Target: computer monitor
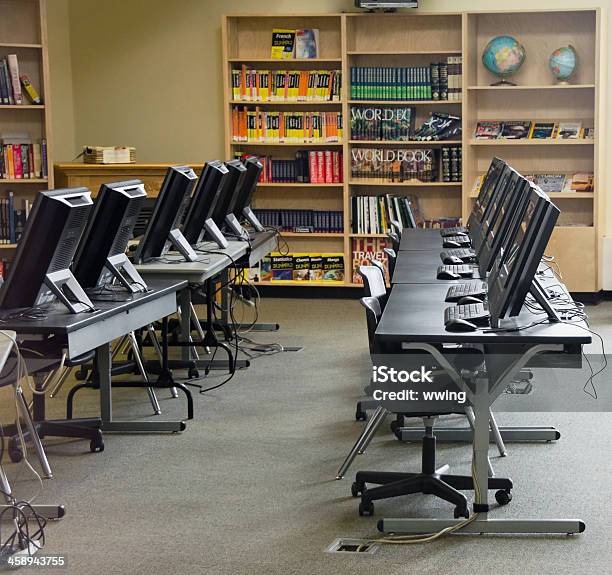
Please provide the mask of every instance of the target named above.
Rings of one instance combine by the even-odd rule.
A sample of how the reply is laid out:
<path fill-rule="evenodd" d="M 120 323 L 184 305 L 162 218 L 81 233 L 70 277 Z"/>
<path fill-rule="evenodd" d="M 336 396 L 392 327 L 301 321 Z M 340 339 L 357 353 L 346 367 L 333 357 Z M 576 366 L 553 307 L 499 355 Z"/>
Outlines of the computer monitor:
<path fill-rule="evenodd" d="M 481 185 L 478 196 L 475 201 L 474 207 L 470 216 L 468 227 L 472 227 L 479 224 L 482 220 L 485 211 L 504 168 L 507 164 L 504 160 L 494 157 L 490 165 Z"/>
<path fill-rule="evenodd" d="M 115 279 L 131 293 L 146 291 L 147 285 L 127 257 L 125 252 L 141 209 L 147 196 L 143 183 L 138 179 L 102 185 L 77 249 L 72 266 L 72 270 L 79 284 L 90 293 L 95 293 Z"/>
<path fill-rule="evenodd" d="M 230 172 L 221 161 L 215 160 L 205 164 L 196 185 L 182 228 L 183 235 L 190 245 L 196 245 L 203 241 L 205 233 L 222 248 L 229 245 L 212 219 L 213 213 L 223 189 L 224 182 Z"/>
<path fill-rule="evenodd" d="M 481 246 L 487 235 L 490 227 L 496 214 L 500 202 L 508 188 L 509 179 L 514 171 L 511 167 L 506 164 L 503 168 L 500 175 L 495 180 L 490 193 L 487 204 L 484 208 L 482 217 L 474 228 L 469 230 L 473 248 L 477 252 L 480 250 Z"/>
<path fill-rule="evenodd" d="M 488 290 L 489 308 L 492 320 L 492 325 L 496 327 L 499 319 L 508 315 L 515 316 L 519 314 L 531 285 L 549 239 L 560 212 L 540 189 L 531 184 L 522 219 L 516 227 L 509 242 L 507 250 L 494 269 L 488 279 Z"/>
<path fill-rule="evenodd" d="M 237 192 L 240 186 L 242 179 L 246 173 L 246 169 L 240 160 L 236 159 L 225 163 L 229 173 L 224 179 L 217 203 L 213 210 L 212 219 L 219 229 L 222 231 L 226 224 L 226 216 L 229 212 L 230 206 L 233 206 L 234 201 L 234 196 Z"/>
<path fill-rule="evenodd" d="M 486 277 L 486 273 L 490 270 L 495 260 L 505 246 L 505 241 L 508 237 L 509 231 L 514 229 L 513 224 L 518 225 L 517 215 L 523 216 L 522 208 L 526 205 L 527 192 L 530 188 L 530 183 L 515 170 L 509 178 L 506 189 L 498 203 L 496 214 L 492 219 L 483 242 L 477 255 L 481 277 Z"/>
<path fill-rule="evenodd" d="M 191 168 L 187 166 L 175 166 L 168 169 L 155 203 L 154 209 L 134 256 L 136 263 L 141 263 L 165 256 L 172 245 L 187 261 L 197 261 L 197 256 L 180 231 L 179 226 L 191 196 L 197 177 Z"/>
<path fill-rule="evenodd" d="M 48 305 L 57 298 L 73 313 L 94 310 L 93 304 L 75 278 L 70 269 L 75 250 L 93 204 L 90 191 L 85 187 L 39 192 L 36 196 L 7 278 L 0 290 L 0 308 L 28 308 Z"/>
<path fill-rule="evenodd" d="M 263 170 L 263 166 L 255 156 L 249 156 L 243 162 L 246 172 L 242 178 L 238 189 L 235 195 L 233 205 L 230 205 L 228 214 L 226 218 L 230 218 L 227 223 L 231 228 L 236 222 L 238 223 L 245 217 L 256 231 L 264 231 L 263 227 L 251 209 L 251 202 L 254 194 L 261 174 Z M 236 226 L 234 230 L 240 233 L 242 228 Z M 235 219 L 232 218 L 232 214 Z"/>

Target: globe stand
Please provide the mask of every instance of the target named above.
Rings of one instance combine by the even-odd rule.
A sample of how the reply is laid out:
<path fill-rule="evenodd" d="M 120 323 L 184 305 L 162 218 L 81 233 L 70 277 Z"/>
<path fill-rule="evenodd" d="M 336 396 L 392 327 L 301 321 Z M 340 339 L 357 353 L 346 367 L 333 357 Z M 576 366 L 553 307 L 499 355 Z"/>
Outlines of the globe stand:
<path fill-rule="evenodd" d="M 517 84 L 508 80 L 507 81 L 507 77 L 501 76 L 501 80 L 497 82 L 491 84 L 491 86 L 516 86 Z"/>

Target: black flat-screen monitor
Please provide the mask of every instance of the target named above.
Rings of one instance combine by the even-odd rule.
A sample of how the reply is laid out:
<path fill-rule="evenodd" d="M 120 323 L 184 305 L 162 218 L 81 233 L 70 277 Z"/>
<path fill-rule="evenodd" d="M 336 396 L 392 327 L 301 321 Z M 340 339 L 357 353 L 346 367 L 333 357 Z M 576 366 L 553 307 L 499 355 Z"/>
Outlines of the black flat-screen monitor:
<path fill-rule="evenodd" d="M 126 257 L 125 252 L 138 218 L 141 209 L 147 196 L 143 183 L 138 179 L 102 185 L 77 249 L 72 267 L 72 271 L 82 287 L 93 292 L 117 279 L 126 289 L 133 292 L 146 290 L 146 285 Z"/>
<path fill-rule="evenodd" d="M 28 308 L 49 305 L 57 298 L 73 313 L 93 310 L 93 305 L 70 271 L 70 265 L 93 204 L 90 191 L 85 187 L 39 192 L 36 196 L 7 278 L 0 290 L 0 307 L 5 309 L 10 308 Z"/>
<path fill-rule="evenodd" d="M 136 263 L 143 263 L 164 256 L 169 250 L 171 245 L 181 253 L 186 259 L 193 260 L 198 258 L 180 233 L 179 226 L 191 196 L 197 177 L 191 168 L 187 166 L 176 166 L 168 169 L 155 203 L 154 209 L 134 256 Z"/>
<path fill-rule="evenodd" d="M 520 312 L 548 242 L 560 213 L 558 209 L 539 188 L 531 184 L 526 205 L 522 219 L 516 227 L 509 242 L 507 250 L 490 276 L 488 294 L 491 317 L 495 320 L 509 315 L 516 317 Z"/>
<path fill-rule="evenodd" d="M 199 243 L 203 240 L 204 232 L 204 224 L 206 220 L 212 216 L 220 195 L 223 189 L 223 184 L 229 171 L 221 161 L 215 160 L 205 164 L 200 175 L 185 218 L 182 228 L 183 234 L 189 244 L 194 245 Z"/>
<path fill-rule="evenodd" d="M 242 179 L 246 173 L 246 169 L 240 160 L 236 159 L 225 163 L 229 173 L 224 179 L 215 208 L 213 210 L 212 219 L 219 229 L 225 228 L 225 219 L 235 201 L 235 195 L 238 191 Z"/>
<path fill-rule="evenodd" d="M 501 175 L 503 170 L 507 166 L 506 162 L 496 157 L 494 157 L 483 180 L 470 217 L 470 226 L 479 224 L 482 220 L 485 211 L 491 198 L 497 182 Z"/>
<path fill-rule="evenodd" d="M 246 171 L 243 177 L 241 178 L 237 192 L 235 195 L 235 201 L 230 205 L 228 213 L 233 213 L 238 220 L 242 220 L 244 215 L 243 213 L 244 209 L 250 206 L 254 194 L 261 174 L 263 170 L 263 166 L 255 156 L 250 156 L 243 161 Z"/>

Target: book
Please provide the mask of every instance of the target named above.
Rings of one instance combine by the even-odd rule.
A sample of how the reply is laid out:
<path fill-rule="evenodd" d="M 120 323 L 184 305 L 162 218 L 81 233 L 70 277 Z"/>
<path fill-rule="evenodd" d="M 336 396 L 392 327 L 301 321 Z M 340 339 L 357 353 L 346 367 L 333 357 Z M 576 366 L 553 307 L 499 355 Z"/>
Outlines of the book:
<path fill-rule="evenodd" d="M 310 278 L 310 256 L 307 254 L 293 254 L 293 262 L 292 279 L 295 281 L 308 281 Z"/>
<path fill-rule="evenodd" d="M 39 94 L 32 84 L 28 76 L 23 73 L 20 77 L 21 84 L 25 92 L 32 103 L 39 105 L 43 103 Z"/>
<path fill-rule="evenodd" d="M 372 265 L 372 261 L 376 260 L 383 263 L 385 267 L 385 274 L 387 281 L 389 281 L 388 262 L 386 254 L 383 250 L 387 245 L 387 241 L 383 238 L 354 238 L 352 241 L 352 279 L 353 283 L 364 283 L 358 271 L 360 265 Z"/>
<path fill-rule="evenodd" d="M 593 192 L 593 183 L 594 177 L 593 173 L 576 173 L 569 177 L 570 183 L 569 190 L 575 192 Z"/>
<path fill-rule="evenodd" d="M 500 138 L 513 139 L 523 139 L 529 136 L 531 129 L 532 121 L 505 121 L 502 125 L 500 136 Z"/>
<path fill-rule="evenodd" d="M 586 139 L 594 139 L 594 128 L 584 128 L 583 131 L 582 137 Z"/>
<path fill-rule="evenodd" d="M 416 113 L 416 107 L 403 107 L 351 106 L 351 139 L 355 140 L 398 141 L 410 141 L 413 133 Z"/>
<path fill-rule="evenodd" d="M 270 266 L 271 272 L 271 277 L 272 281 L 293 280 L 293 257 L 290 255 L 272 254 L 270 257 L 271 262 Z"/>
<path fill-rule="evenodd" d="M 16 54 L 8 54 L 7 57 L 8 67 L 12 89 L 13 103 L 18 105 L 23 103 L 22 98 L 19 69 L 18 59 Z"/>
<path fill-rule="evenodd" d="M 295 59 L 310 59 L 319 57 L 319 29 L 297 29 L 295 37 Z"/>
<path fill-rule="evenodd" d="M 344 258 L 343 254 L 322 254 L 322 281 L 340 283 L 344 281 Z"/>
<path fill-rule="evenodd" d="M 579 138 L 582 126 L 582 122 L 561 122 L 560 121 L 556 138 L 559 139 L 575 139 Z"/>
<path fill-rule="evenodd" d="M 476 127 L 474 135 L 475 139 L 496 139 L 500 136 L 502 127 L 502 123 L 497 121 L 478 121 Z"/>
<path fill-rule="evenodd" d="M 533 139 L 545 139 L 554 138 L 556 134 L 556 130 L 557 126 L 555 122 L 533 122 L 532 128 L 528 138 Z"/>
<path fill-rule="evenodd" d="M 276 28 L 272 30 L 271 59 L 292 59 L 294 56 L 296 30 L 292 29 L 284 29 Z"/>
<path fill-rule="evenodd" d="M 535 178 L 535 183 L 546 193 L 555 193 L 562 192 L 564 188 L 566 176 L 563 174 L 538 174 Z"/>

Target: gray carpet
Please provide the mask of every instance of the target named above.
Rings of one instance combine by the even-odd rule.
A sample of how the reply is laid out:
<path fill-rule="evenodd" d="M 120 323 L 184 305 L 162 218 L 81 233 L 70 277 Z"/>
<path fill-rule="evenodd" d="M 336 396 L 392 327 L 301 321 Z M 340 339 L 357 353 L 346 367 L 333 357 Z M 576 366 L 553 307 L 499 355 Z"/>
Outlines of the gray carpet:
<path fill-rule="evenodd" d="M 612 419 L 608 413 L 500 413 L 499 423 L 556 424 L 564 434 L 559 443 L 542 445 L 510 444 L 508 458 L 492 460 L 498 474 L 510 474 L 516 485 L 511 505 L 492 511 L 492 517 L 580 517 L 587 522 L 587 532 L 577 537 L 455 536 L 425 545 L 383 547 L 375 556 L 331 556 L 322 551 L 337 536 L 377 537 L 376 520 L 382 516 L 450 517 L 453 509 L 432 497 L 419 495 L 377 503 L 375 518 L 358 518 L 357 501 L 350 497 L 350 478 L 335 482 L 335 471 L 364 425 L 354 421 L 354 405 L 369 374 L 364 316 L 357 301 L 331 300 L 263 300 L 261 320 L 281 322 L 281 332 L 256 336 L 259 340 L 306 346 L 304 351 L 259 358 L 224 387 L 196 399 L 196 418 L 181 435 L 107 435 L 105 452 L 91 455 L 85 441 L 48 440 L 48 453 L 55 476 L 45 483 L 39 502 L 61 502 L 67 506 L 66 518 L 47 527 L 47 552 L 67 555 L 70 574 L 102 573 L 311 574 L 347 573 L 356 574 L 552 574 L 611 573 L 612 549 L 609 544 L 612 512 L 609 453 L 612 449 Z M 350 475 L 359 469 L 416 470 L 420 465 L 420 444 L 399 444 L 385 427 L 355 464 Z M 115 415 L 119 418 L 151 417 L 145 391 L 123 390 L 115 392 Z M 470 449 L 467 445 L 440 445 L 438 461 L 449 463 L 455 473 L 469 473 Z M 21 497 L 34 493 L 38 485 L 21 465 L 5 464 Z M 602 304 L 590 310 L 594 326 L 612 340 L 612 304 Z M 185 402 L 168 398 L 167 391 L 159 391 L 165 418 L 182 417 Z M 96 414 L 96 392 L 84 391 L 77 400 L 77 415 Z M 65 393 L 50 402 L 51 414 L 62 415 Z M 11 421 L 9 398 L 4 391 L 2 422 Z M 571 375 L 559 385 L 582 388 L 584 381 Z M 609 376 L 598 381 L 601 387 L 609 381 Z"/>

